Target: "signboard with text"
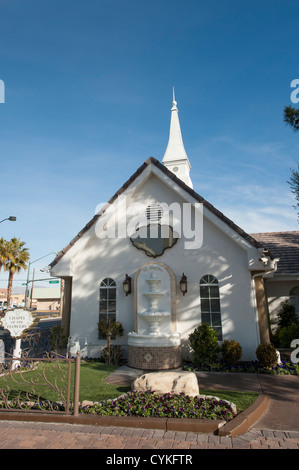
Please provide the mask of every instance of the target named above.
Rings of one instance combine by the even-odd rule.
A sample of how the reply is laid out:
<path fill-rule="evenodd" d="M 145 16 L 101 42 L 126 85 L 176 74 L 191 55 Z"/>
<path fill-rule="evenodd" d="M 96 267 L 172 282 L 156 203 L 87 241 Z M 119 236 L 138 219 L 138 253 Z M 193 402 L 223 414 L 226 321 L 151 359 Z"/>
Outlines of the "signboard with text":
<path fill-rule="evenodd" d="M 15 308 L 7 310 L 5 316 L 0 320 L 4 329 L 8 330 L 13 338 L 17 338 L 21 336 L 23 332 L 29 328 L 33 323 L 35 319 L 34 318 L 30 310 L 23 308 Z"/>

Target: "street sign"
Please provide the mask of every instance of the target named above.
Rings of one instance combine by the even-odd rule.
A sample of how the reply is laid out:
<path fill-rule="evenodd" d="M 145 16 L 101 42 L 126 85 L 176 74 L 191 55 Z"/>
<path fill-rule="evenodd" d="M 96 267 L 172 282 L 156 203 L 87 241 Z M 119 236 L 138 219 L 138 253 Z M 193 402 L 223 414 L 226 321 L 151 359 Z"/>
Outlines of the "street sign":
<path fill-rule="evenodd" d="M 52 280 L 54 281 L 49 281 L 49 283 L 54 284 L 55 283 L 59 283 L 59 280 Z"/>

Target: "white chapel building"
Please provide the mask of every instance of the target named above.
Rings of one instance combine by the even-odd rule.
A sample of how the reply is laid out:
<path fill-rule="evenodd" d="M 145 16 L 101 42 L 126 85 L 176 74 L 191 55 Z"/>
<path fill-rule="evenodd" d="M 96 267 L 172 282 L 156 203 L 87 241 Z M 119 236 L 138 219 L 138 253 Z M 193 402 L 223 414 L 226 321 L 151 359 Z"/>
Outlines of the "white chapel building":
<path fill-rule="evenodd" d="M 51 275 L 64 279 L 64 295 L 62 325 L 67 335 L 80 344 L 82 356 L 99 357 L 101 348 L 106 347 L 106 340 L 99 337 L 97 323 L 103 319 L 120 321 L 124 329 L 124 335 L 112 340 L 112 344 L 121 345 L 130 367 L 153 370 L 179 367 L 183 358 L 190 358 L 189 336 L 200 323 L 207 323 L 215 329 L 219 341 L 235 339 L 242 345 L 242 360 L 256 360 L 255 352 L 258 345 L 269 341 L 268 301 L 265 286 L 267 277 L 274 278 L 280 257 L 272 255 L 262 237 L 258 240 L 245 232 L 193 190 L 191 166 L 185 150 L 180 128 L 177 104 L 174 97 L 172 105 L 169 139 L 165 154 L 161 162 L 152 157 L 146 160 L 113 196 L 101 210 L 58 255 L 51 264 Z M 293 277 L 293 287 L 299 284 L 298 272 Z"/>

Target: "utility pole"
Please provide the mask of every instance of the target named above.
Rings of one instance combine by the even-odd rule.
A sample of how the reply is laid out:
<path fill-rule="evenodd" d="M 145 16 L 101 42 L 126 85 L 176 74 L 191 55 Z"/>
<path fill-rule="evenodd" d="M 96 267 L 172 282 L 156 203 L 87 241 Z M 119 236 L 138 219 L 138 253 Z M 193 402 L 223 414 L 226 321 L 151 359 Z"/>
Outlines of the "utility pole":
<path fill-rule="evenodd" d="M 31 290 L 30 301 L 30 308 L 32 308 L 33 291 L 34 285 L 35 269 L 34 267 L 33 271 L 32 282 Z"/>

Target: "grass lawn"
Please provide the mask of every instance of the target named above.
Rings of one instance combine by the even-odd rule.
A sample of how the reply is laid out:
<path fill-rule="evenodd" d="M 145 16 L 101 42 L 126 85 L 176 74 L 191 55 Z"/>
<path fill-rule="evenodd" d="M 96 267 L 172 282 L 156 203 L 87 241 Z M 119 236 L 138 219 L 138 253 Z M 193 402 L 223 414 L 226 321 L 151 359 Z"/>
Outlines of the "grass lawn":
<path fill-rule="evenodd" d="M 130 390 L 130 387 L 109 385 L 104 382 L 105 377 L 115 370 L 117 369 L 117 367 L 95 362 L 81 364 L 80 395 L 80 401 L 86 400 L 95 401 L 100 401 L 109 398 L 114 398 L 121 394 Z M 214 390 L 204 390 L 200 389 L 200 394 L 209 395 L 215 395 L 221 399 L 233 402 L 236 406 L 239 413 L 247 408 L 254 402 L 258 395 L 258 393 L 250 392 Z"/>
<path fill-rule="evenodd" d="M 97 401 L 101 401 L 105 399 L 112 399 L 130 390 L 130 387 L 107 384 L 103 381 L 109 374 L 119 367 L 114 366 L 110 366 L 106 364 L 98 362 L 87 362 L 81 364 L 80 372 L 80 394 L 79 399 L 82 403 L 83 400 Z"/>
<path fill-rule="evenodd" d="M 27 372 L 22 374 L 14 373 L 12 379 L 8 376 L 4 377 L 0 377 L 0 401 L 5 393 L 6 397 L 9 389 L 9 394 L 8 399 L 13 400 L 21 390 L 22 392 L 22 400 L 30 400 L 34 401 L 34 397 L 39 396 L 39 400 L 61 401 L 61 397 L 54 388 L 50 389 L 45 383 L 45 378 L 52 384 L 56 385 L 59 390 L 61 387 L 66 388 L 66 376 L 67 364 L 62 364 L 62 370 L 58 370 L 55 364 L 45 364 L 44 373 L 41 365 L 35 370 Z M 130 390 L 130 387 L 116 385 L 106 384 L 104 379 L 112 372 L 117 369 L 117 367 L 94 361 L 89 362 L 82 362 L 80 370 L 80 392 L 79 401 L 87 400 L 98 402 L 107 399 L 112 399 Z M 230 401 L 236 404 L 238 412 L 242 411 L 252 404 L 257 397 L 257 393 L 240 392 L 236 391 L 200 390 L 200 394 L 214 395 L 222 399 Z M 73 400 L 74 366 L 72 363 L 71 376 L 71 395 L 70 399 Z M 26 392 L 30 392 L 30 396 L 26 396 Z M 61 380 L 64 373 L 65 379 Z"/>
<path fill-rule="evenodd" d="M 236 405 L 238 412 L 242 412 L 246 409 L 254 402 L 258 395 L 258 393 L 252 392 L 244 392 L 236 391 L 228 390 L 230 391 L 220 390 L 200 390 L 200 393 L 204 395 L 210 395 L 217 396 L 218 398 L 232 402 Z"/>
<path fill-rule="evenodd" d="M 34 397 L 38 397 L 39 401 L 47 400 L 54 401 L 62 401 L 61 394 L 66 398 L 67 390 L 67 363 L 60 362 L 58 368 L 55 362 L 53 363 L 40 364 L 36 370 L 28 371 L 20 373 L 16 372 L 10 376 L 0 376 L 0 401 L 5 395 L 8 400 L 14 400 L 20 392 L 23 400 L 30 400 L 34 401 Z M 98 362 L 82 362 L 80 369 L 80 391 L 79 400 L 101 401 L 105 399 L 114 398 L 129 390 L 130 387 L 117 386 L 106 384 L 104 381 L 105 377 L 115 370 L 117 367 Z M 71 363 L 71 370 L 70 400 L 73 400 L 75 364 Z"/>

